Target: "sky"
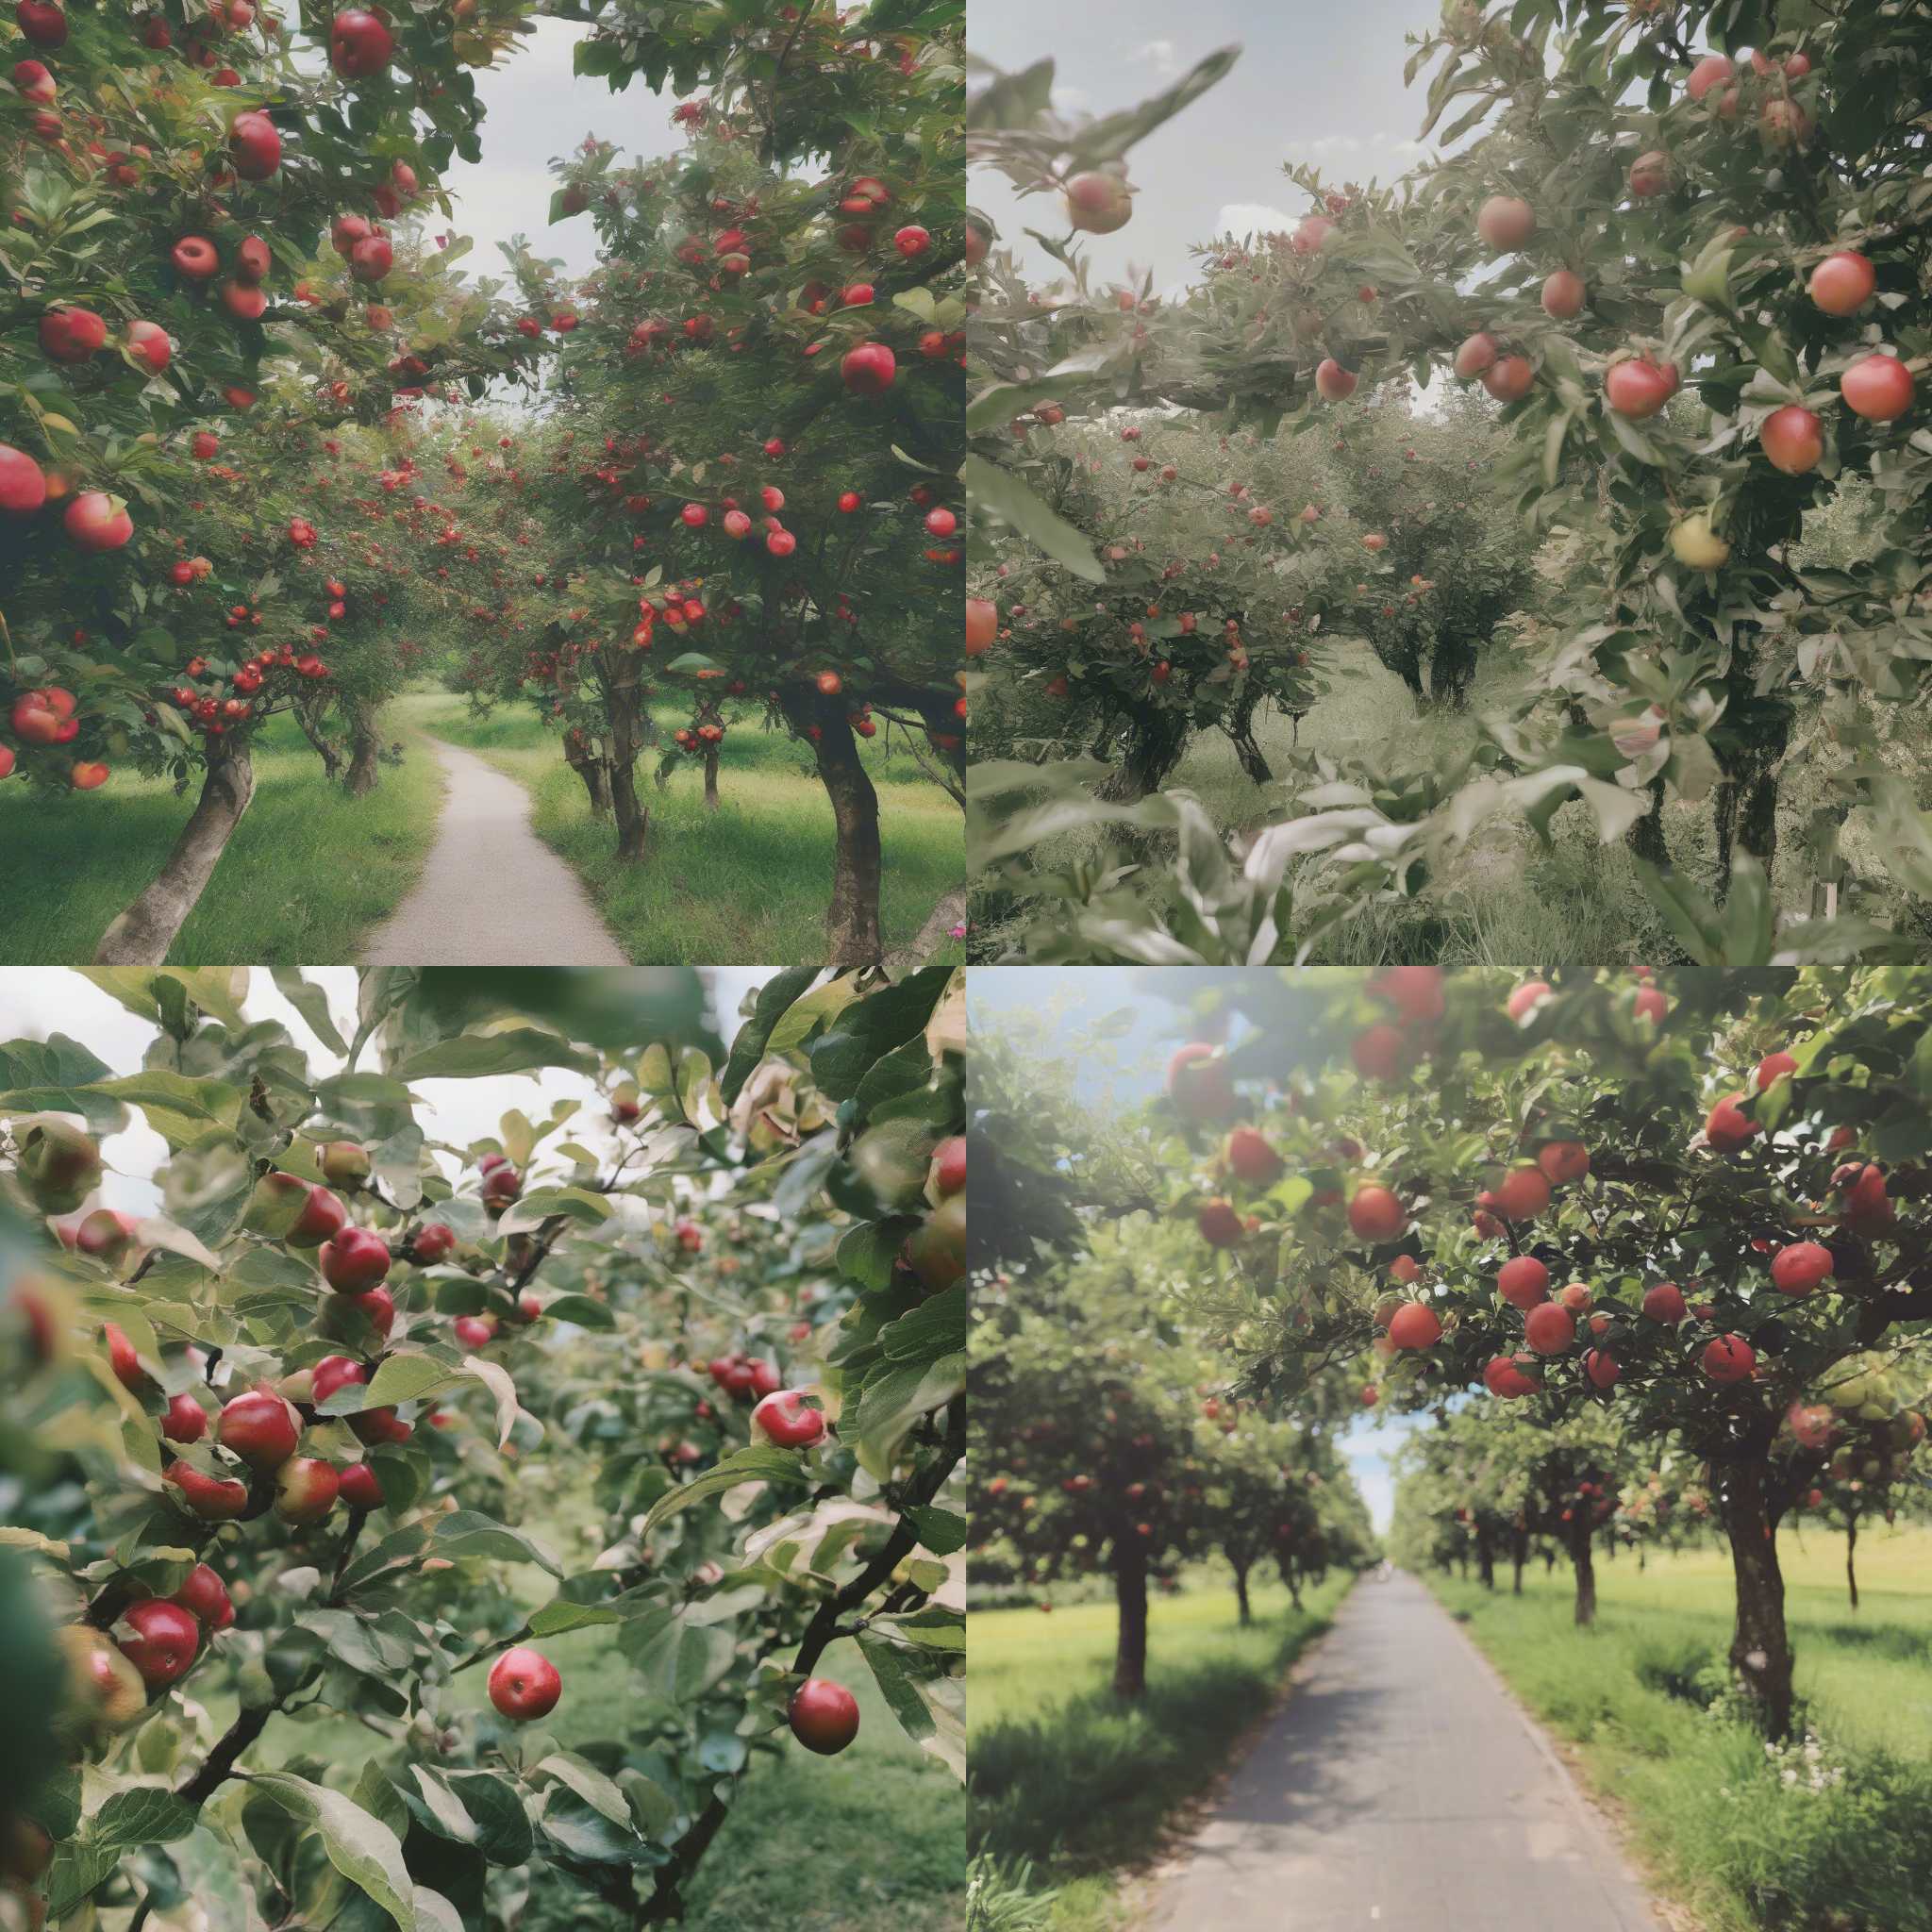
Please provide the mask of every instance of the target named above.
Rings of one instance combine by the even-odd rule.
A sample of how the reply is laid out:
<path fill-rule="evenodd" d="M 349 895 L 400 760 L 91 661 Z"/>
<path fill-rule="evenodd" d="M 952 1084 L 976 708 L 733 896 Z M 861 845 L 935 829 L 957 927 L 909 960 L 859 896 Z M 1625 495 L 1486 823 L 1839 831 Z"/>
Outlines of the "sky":
<path fill-rule="evenodd" d="M 1133 219 L 1113 236 L 1085 238 L 1098 281 L 1125 280 L 1129 263 L 1153 270 L 1156 290 L 1173 287 L 1191 276 L 1190 245 L 1225 228 L 1260 231 L 1292 226 L 1308 207 L 1280 170 L 1287 159 L 1319 166 L 1327 181 L 1391 179 L 1422 158 L 1414 136 L 1424 117 L 1423 75 L 1412 90 L 1404 88 L 1405 35 L 1434 24 L 1436 0 L 1356 0 L 1350 5 L 1280 4 L 1280 0 L 1196 0 L 1181 8 L 1165 0 L 1116 0 L 1103 11 L 1087 0 L 972 0 L 969 39 L 974 53 L 1010 72 L 1053 55 L 1060 110 L 1102 114 L 1130 107 L 1161 91 L 1206 55 L 1234 43 L 1245 50 L 1230 75 L 1135 148 L 1128 158 L 1129 178 L 1138 190 Z M 1066 233 L 1058 207 L 1041 195 L 1018 201 L 1002 178 L 981 168 L 972 182 L 972 199 L 1039 268 L 1058 270 L 1020 234 L 1023 225 Z"/>
<path fill-rule="evenodd" d="M 1106 1046 L 1082 1056 L 1074 1081 L 1075 1097 L 1091 1112 L 1124 1112 L 1143 1105 L 1162 1091 L 1167 1058 L 1190 1031 L 1184 1024 L 1188 981 L 1197 975 L 1190 969 L 1055 968 L 1030 967 L 974 969 L 968 979 L 969 1022 L 974 1038 L 991 1037 L 1023 1020 L 1038 1020 L 1071 1038 L 1115 1014 L 1131 1015 Z M 1351 1422 L 1341 1445 L 1379 1532 L 1388 1529 L 1394 1494 L 1389 1460 L 1405 1438 L 1423 1424 L 1419 1418 L 1365 1415 Z M 1217 971 L 1198 977 L 1224 977 Z"/>
<path fill-rule="evenodd" d="M 0 969 L 0 1041 L 65 1035 L 85 1044 L 120 1075 L 138 1072 L 158 1028 L 130 1012 L 78 974 L 59 969 Z M 595 1089 L 584 1076 L 558 1068 L 514 1075 L 413 1081 L 411 1087 L 433 1109 L 422 1121 L 428 1135 L 461 1144 L 495 1132 L 503 1113 L 514 1107 L 536 1118 L 558 1096 L 590 1097 Z M 106 1170 L 100 1203 L 139 1216 L 158 1211 L 159 1191 L 151 1177 L 166 1157 L 165 1141 L 132 1109 L 128 1128 L 103 1141 Z M 277 991 L 267 971 L 254 971 L 242 1010 L 250 1020 L 275 1020 L 287 1026 L 318 1075 L 339 1071 L 341 1058 L 325 1048 Z M 706 969 L 721 1033 L 728 1041 L 736 1029 L 738 1007 L 746 991 L 761 983 L 772 969 Z M 327 991 L 335 1022 L 345 1039 L 353 1032 L 357 980 L 355 968 L 310 968 L 304 974 Z"/>
<path fill-rule="evenodd" d="M 581 24 L 540 18 L 515 56 L 475 77 L 486 113 L 480 133 L 484 158 L 476 164 L 454 161 L 443 181 L 458 205 L 450 229 L 473 238 L 476 245 L 462 266 L 473 278 L 508 275 L 498 244 L 522 232 L 541 258 L 562 259 L 567 275 L 580 277 L 595 265 L 595 230 L 588 213 L 548 226 L 549 199 L 554 184 L 548 162 L 579 145 L 588 133 L 614 142 L 627 157 L 667 154 L 682 146 L 670 125 L 673 97 L 653 95 L 640 80 L 615 94 L 601 77 L 578 78 L 573 73 L 573 48 L 590 30 Z M 433 216 L 432 232 L 444 225 Z"/>

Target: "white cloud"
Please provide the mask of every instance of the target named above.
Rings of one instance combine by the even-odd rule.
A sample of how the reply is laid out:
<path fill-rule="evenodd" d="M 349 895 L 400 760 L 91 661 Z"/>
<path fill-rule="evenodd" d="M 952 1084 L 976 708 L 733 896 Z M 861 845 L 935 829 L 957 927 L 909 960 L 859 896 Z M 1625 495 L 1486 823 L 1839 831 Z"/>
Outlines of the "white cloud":
<path fill-rule="evenodd" d="M 1239 236 L 1291 230 L 1301 218 L 1268 204 L 1242 202 L 1224 205 L 1217 215 L 1215 234 L 1228 233 Z"/>
<path fill-rule="evenodd" d="M 1163 77 L 1176 77 L 1180 71 L 1176 49 L 1174 42 L 1164 39 L 1156 39 L 1146 42 L 1137 49 L 1133 57 L 1136 60 L 1152 67 L 1158 75 Z"/>

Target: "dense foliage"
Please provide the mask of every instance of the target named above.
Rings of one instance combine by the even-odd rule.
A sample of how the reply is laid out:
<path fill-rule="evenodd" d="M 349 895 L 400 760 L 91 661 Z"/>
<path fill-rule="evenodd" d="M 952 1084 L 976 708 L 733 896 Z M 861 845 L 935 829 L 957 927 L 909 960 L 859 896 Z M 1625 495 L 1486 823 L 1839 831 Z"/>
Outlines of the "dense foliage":
<path fill-rule="evenodd" d="M 908 1736 L 962 1772 L 964 1254 L 963 989 L 944 968 L 887 987 L 784 973 L 756 993 L 725 1056 L 693 976 L 367 971 L 348 1039 L 319 986 L 277 974 L 325 1054 L 244 1011 L 246 971 L 96 974 L 158 1033 L 141 1071 L 120 1074 L 70 1037 L 5 1045 L 6 1388 L 0 1487 L 15 1552 L 0 1602 L 8 1678 L 36 1688 L 10 1711 L 0 1917 L 9 1925 L 93 1924 L 96 1907 L 162 1911 L 192 1894 L 214 1925 L 329 1922 L 439 1928 L 516 1924 L 537 1885 L 580 1890 L 579 1924 L 670 1924 L 742 1784 L 786 1727 L 810 1751 L 866 1750 L 845 1676 L 865 1668 Z M 552 1069 L 577 1074 L 596 1097 L 505 1113 L 494 1135 L 446 1142 L 416 1083 Z M 95 1208 L 104 1138 L 137 1121 L 161 1142 L 154 1215 Z M 561 1674 L 543 1650 L 578 1631 L 604 1647 Z"/>

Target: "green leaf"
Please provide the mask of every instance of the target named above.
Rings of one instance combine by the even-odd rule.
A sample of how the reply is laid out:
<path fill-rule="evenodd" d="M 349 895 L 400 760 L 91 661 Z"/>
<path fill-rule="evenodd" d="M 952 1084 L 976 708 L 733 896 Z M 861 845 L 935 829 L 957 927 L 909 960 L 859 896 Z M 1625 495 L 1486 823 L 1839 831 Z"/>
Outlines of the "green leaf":
<path fill-rule="evenodd" d="M 619 1640 L 620 1647 L 660 1699 L 671 1706 L 693 1702 L 729 1673 L 736 1652 L 734 1636 L 727 1626 L 702 1624 L 687 1617 L 681 1609 L 658 1605 L 628 1623 Z"/>
<path fill-rule="evenodd" d="M 329 1008 L 325 990 L 307 979 L 298 968 L 274 968 L 272 974 L 275 987 L 329 1051 L 339 1055 L 346 1055 L 347 1046 L 335 1025 Z"/>
<path fill-rule="evenodd" d="M 934 1507 L 911 1508 L 908 1513 L 918 1531 L 922 1546 L 938 1556 L 950 1556 L 965 1546 L 969 1527 L 968 1521 L 962 1514 Z"/>
<path fill-rule="evenodd" d="M 548 1637 L 583 1627 L 622 1623 L 625 1620 L 623 1612 L 608 1605 L 576 1603 L 563 1598 L 557 1598 L 533 1611 L 527 1623 L 530 1635 L 537 1638 Z"/>
<path fill-rule="evenodd" d="M 437 1555 L 454 1558 L 479 1556 L 502 1560 L 533 1562 L 559 1579 L 564 1573 L 558 1560 L 535 1539 L 474 1510 L 458 1510 L 440 1519 L 433 1533 Z"/>
<path fill-rule="evenodd" d="M 1083 580 L 1097 584 L 1105 581 L 1106 573 L 1085 534 L 1064 520 L 1018 477 L 975 455 L 968 454 L 959 472 L 971 500 L 978 510 L 1000 518 L 1042 553 Z"/>
<path fill-rule="evenodd" d="M 916 972 L 895 986 L 874 992 L 846 1008 L 833 1025 L 811 1048 L 810 1060 L 814 1081 L 827 1097 L 839 1101 L 852 1096 L 874 1062 L 922 1033 L 957 969 L 943 964 Z"/>
<path fill-rule="evenodd" d="M 598 1227 L 611 1215 L 609 1198 L 587 1189 L 569 1187 L 540 1189 L 521 1197 L 496 1223 L 497 1231 L 504 1235 L 535 1229 L 552 1216 L 562 1216 L 585 1227 Z"/>
<path fill-rule="evenodd" d="M 544 1305 L 544 1317 L 572 1323 L 586 1329 L 609 1330 L 615 1327 L 615 1317 L 607 1304 L 583 1294 L 566 1294 Z"/>
<path fill-rule="evenodd" d="M 758 990 L 752 1015 L 738 1031 L 721 1079 L 721 1091 L 725 1107 L 734 1106 L 747 1079 L 765 1056 L 773 1031 L 785 1013 L 811 986 L 819 970 L 812 967 L 796 967 L 778 972 Z"/>
<path fill-rule="evenodd" d="M 810 1480 L 800 1454 L 754 1445 L 739 1451 L 690 1481 L 668 1491 L 648 1512 L 639 1535 L 644 1541 L 662 1522 L 684 1507 L 748 1482 L 766 1481 L 805 1485 Z"/>
<path fill-rule="evenodd" d="M 406 1081 L 434 1077 L 479 1077 L 557 1066 L 590 1074 L 597 1070 L 596 1058 L 556 1033 L 527 1025 L 513 1025 L 492 1031 L 471 1030 L 420 1050 L 394 1069 L 395 1078 Z"/>
<path fill-rule="evenodd" d="M 318 1831 L 330 1864 L 392 1918 L 403 1932 L 415 1932 L 413 1884 L 404 1862 L 401 1843 L 390 1827 L 340 1793 L 287 1773 L 268 1773 L 250 1775 L 251 1789 L 272 1799 L 298 1822 Z"/>

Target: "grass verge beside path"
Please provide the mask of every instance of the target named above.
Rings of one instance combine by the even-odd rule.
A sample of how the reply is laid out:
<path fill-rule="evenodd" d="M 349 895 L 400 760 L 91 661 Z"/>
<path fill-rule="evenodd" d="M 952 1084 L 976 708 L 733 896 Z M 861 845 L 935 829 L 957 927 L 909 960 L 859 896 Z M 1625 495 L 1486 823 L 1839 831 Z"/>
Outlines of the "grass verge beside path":
<path fill-rule="evenodd" d="M 1157 1598 L 1151 1608 L 1146 1695 L 1138 1705 L 1121 1706 L 1109 1691 L 1116 1615 L 1111 1602 L 1060 1608 L 975 1612 L 971 1617 L 970 1762 L 974 1846 L 1008 1866 L 1030 1860 L 1035 1883 L 1060 1885 L 1048 1924 L 1058 1932 L 1085 1932 L 1113 1924 L 1117 1879 L 1146 1861 L 1163 1835 L 1229 1765 L 1235 1743 L 1271 1705 L 1291 1663 L 1328 1623 L 1354 1578 L 1339 1574 L 1304 1592 L 1305 1609 L 1293 1610 L 1285 1588 L 1256 1590 L 1254 1624 L 1241 1628 L 1232 1589 L 1224 1584 Z"/>
<path fill-rule="evenodd" d="M 1598 1566 L 1599 1613 L 1593 1629 L 1576 1629 L 1566 1572 L 1526 1574 L 1524 1597 L 1453 1578 L 1426 1579 L 1534 1715 L 1573 1746 L 1585 1777 L 1624 1814 L 1633 1850 L 1664 1893 L 1691 1910 L 1707 1932 L 1932 1932 L 1932 1531 L 1868 1532 L 1858 1549 L 1862 1607 L 1854 1614 L 1845 1600 L 1842 1539 L 1815 1530 L 1780 1539 L 1798 1689 L 1820 1743 L 1773 1759 L 1755 1732 L 1705 1707 L 1724 1680 L 1733 1605 L 1728 1557 L 1715 1549 L 1653 1558 L 1641 1573 L 1627 1555 Z"/>
<path fill-rule="evenodd" d="M 582 877 L 617 941 L 641 962 L 669 964 L 743 959 L 780 965 L 823 958 L 824 910 L 831 885 L 833 832 L 829 802 L 800 747 L 782 735 L 741 724 L 725 738 L 717 810 L 705 808 L 698 768 L 680 769 L 662 791 L 655 784 L 656 755 L 639 761 L 638 790 L 651 816 L 651 852 L 643 865 L 620 864 L 612 856 L 612 828 L 591 818 L 583 785 L 562 761 L 556 738 L 527 708 L 502 708 L 479 720 L 460 697 L 440 691 L 410 693 L 390 708 L 392 719 L 475 752 L 531 793 L 534 829 Z M 884 863 L 882 918 L 889 951 L 912 940 L 941 897 L 961 882 L 964 866 L 963 824 L 957 806 L 939 788 L 919 778 L 909 758 L 870 746 L 865 758 L 879 796 Z M 689 718 L 665 709 L 658 722 L 667 730 Z M 964 959 L 963 944 L 953 944 L 935 959 Z"/>
<path fill-rule="evenodd" d="M 340 963 L 355 959 L 365 933 L 391 911 L 419 874 L 433 834 L 441 791 L 438 766 L 419 750 L 399 767 L 385 765 L 377 791 L 358 800 L 325 783 L 320 763 L 291 720 L 277 716 L 257 739 L 255 797 L 197 908 L 189 917 L 168 958 L 181 965 Z M 177 797 L 170 781 L 117 772 L 99 791 L 42 802 L 20 783 L 0 788 L 0 959 L 8 965 L 81 963 L 91 959 L 107 924 L 157 875 L 195 802 L 195 790 Z"/>

